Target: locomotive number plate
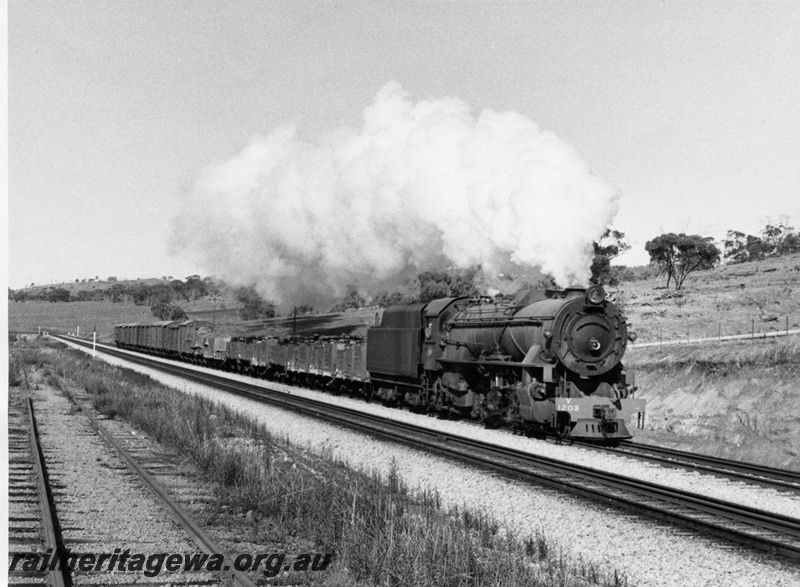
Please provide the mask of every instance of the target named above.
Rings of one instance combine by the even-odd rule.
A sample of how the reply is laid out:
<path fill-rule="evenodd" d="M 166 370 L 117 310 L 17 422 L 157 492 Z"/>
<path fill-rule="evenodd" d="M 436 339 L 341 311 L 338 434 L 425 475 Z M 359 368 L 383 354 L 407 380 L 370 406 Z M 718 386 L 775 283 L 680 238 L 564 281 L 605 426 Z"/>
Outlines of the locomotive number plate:
<path fill-rule="evenodd" d="M 577 412 L 580 410 L 580 406 L 578 405 L 562 404 L 557 404 L 557 411 Z"/>

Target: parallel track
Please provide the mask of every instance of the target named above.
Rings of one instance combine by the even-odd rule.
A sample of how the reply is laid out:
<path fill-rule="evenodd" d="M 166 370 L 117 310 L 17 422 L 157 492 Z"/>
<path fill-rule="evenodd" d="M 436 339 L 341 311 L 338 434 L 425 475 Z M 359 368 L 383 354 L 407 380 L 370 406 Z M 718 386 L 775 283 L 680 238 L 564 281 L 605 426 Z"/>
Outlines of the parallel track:
<path fill-rule="evenodd" d="M 114 449 L 128 467 L 161 501 L 173 514 L 195 544 L 199 546 L 204 553 L 210 556 L 222 553 L 230 568 L 224 573 L 241 587 L 256 587 L 255 583 L 246 575 L 242 572 L 232 568 L 231 562 L 233 558 L 201 528 L 183 508 L 176 502 L 159 482 L 139 464 L 135 460 L 115 437 L 103 427 L 101 423 L 87 409 L 72 398 L 69 398 L 72 403 L 81 409 L 82 413 L 89 418 L 92 426 L 107 445 Z"/>
<path fill-rule="evenodd" d="M 789 517 L 643 481 L 630 479 L 507 448 L 489 445 L 445 432 L 435 431 L 376 415 L 353 411 L 331 404 L 267 389 L 261 386 L 234 380 L 224 376 L 198 371 L 191 367 L 116 350 L 112 347 L 98 347 L 102 352 L 258 401 L 297 411 L 369 434 L 415 447 L 507 474 L 525 481 L 566 491 L 622 509 L 665 521 L 800 562 L 800 519 Z M 66 340 L 89 347 L 89 343 L 73 339 Z"/>
<path fill-rule="evenodd" d="M 709 456 L 663 447 L 632 442 L 622 442 L 619 447 L 612 449 L 603 449 L 632 456 L 638 459 L 656 462 L 664 466 L 689 469 L 773 488 L 800 493 L 800 472 L 768 467 L 755 464 Z"/>
<path fill-rule="evenodd" d="M 24 401 L 24 412 L 9 408 L 9 525 L 10 559 L 15 553 L 15 545 L 24 546 L 16 552 L 40 554 L 50 552 L 53 557 L 64 550 L 43 453 L 41 446 L 32 400 L 28 396 Z M 49 565 L 47 569 L 34 573 L 26 572 L 14 573 L 26 577 L 33 585 L 38 580 L 53 587 L 63 587 L 72 585 L 69 570 L 58 565 Z M 20 514 L 27 511 L 27 515 L 12 515 L 12 510 Z M 31 510 L 37 511 L 37 516 L 31 516 Z M 42 550 L 35 548 L 38 542 Z"/>
<path fill-rule="evenodd" d="M 25 400 L 25 413 L 14 409 L 9 409 L 9 484 L 10 512 L 17 511 L 16 515 L 9 515 L 9 528 L 10 556 L 19 553 L 53 553 L 51 559 L 68 551 L 62 538 L 44 455 L 39 439 L 39 432 L 34 412 L 33 402 L 28 396 Z M 192 541 L 207 555 L 222 554 L 229 568 L 224 573 L 223 584 L 235 583 L 241 587 L 256 587 L 255 582 L 232 566 L 233 557 L 201 529 L 188 513 L 184 511 L 154 477 L 140 466 L 116 438 L 84 407 L 73 398 L 67 397 L 90 421 L 92 426 L 105 443 L 115 450 L 129 468 L 173 513 Z M 9 579 L 10 585 L 70 587 L 74 584 L 69 565 L 51 564 L 49 570 L 38 572 L 15 571 Z M 37 508 L 39 516 L 30 515 Z M 21 569 L 24 563 L 17 564 Z"/>

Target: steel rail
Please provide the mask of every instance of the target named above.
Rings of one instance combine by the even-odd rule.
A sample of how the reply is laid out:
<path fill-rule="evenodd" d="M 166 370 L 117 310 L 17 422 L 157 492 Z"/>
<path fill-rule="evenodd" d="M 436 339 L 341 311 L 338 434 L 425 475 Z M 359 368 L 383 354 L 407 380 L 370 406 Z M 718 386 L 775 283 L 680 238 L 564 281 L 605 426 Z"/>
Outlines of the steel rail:
<path fill-rule="evenodd" d="M 780 489 L 800 492 L 800 472 L 763 466 L 751 463 L 737 461 L 658 446 L 626 441 L 622 441 L 619 447 L 611 449 L 582 444 L 580 445 L 603 450 L 610 450 L 618 454 L 629 455 L 638 459 L 647 460 L 668 466 L 695 470 L 775 488 Z"/>
<path fill-rule="evenodd" d="M 62 542 L 51 489 L 43 452 L 39 438 L 38 427 L 34 413 L 33 402 L 29 396 L 26 401 L 28 409 L 31 449 L 37 482 L 45 546 L 52 551 L 52 555 L 59 559 L 64 550 Z M 48 583 L 55 587 L 63 587 L 72 585 L 68 567 L 64 568 L 61 560 L 58 564 L 48 564 Z"/>
<path fill-rule="evenodd" d="M 108 354 L 256 400 L 303 413 L 394 441 L 408 444 L 483 467 L 501 471 L 514 477 L 578 494 L 591 500 L 605 503 L 709 534 L 724 539 L 795 560 L 800 560 L 800 519 L 773 513 L 644 481 L 632 479 L 531 454 L 523 451 L 486 444 L 457 435 L 396 421 L 386 417 L 354 411 L 320 401 L 280 392 L 267 387 L 235 380 L 225 376 L 196 370 L 189 366 L 105 347 Z M 85 346 L 91 343 L 69 339 Z"/>
<path fill-rule="evenodd" d="M 232 568 L 232 557 L 201 528 L 184 509 L 180 507 L 167 491 L 155 478 L 136 462 L 130 454 L 112 434 L 105 429 L 91 413 L 72 398 L 69 398 L 89 419 L 93 427 L 104 441 L 117 452 L 131 470 L 150 488 L 171 511 L 181 525 L 207 556 L 222 555 L 225 561 L 224 573 L 231 576 L 233 580 L 242 587 L 256 587 L 255 583 L 249 577 L 239 570 Z"/>

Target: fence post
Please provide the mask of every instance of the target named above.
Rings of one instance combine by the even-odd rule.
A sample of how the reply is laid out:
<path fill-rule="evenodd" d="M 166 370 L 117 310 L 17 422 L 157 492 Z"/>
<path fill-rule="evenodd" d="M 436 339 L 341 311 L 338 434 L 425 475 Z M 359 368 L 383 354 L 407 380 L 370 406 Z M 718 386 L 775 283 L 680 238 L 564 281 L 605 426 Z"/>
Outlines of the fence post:
<path fill-rule="evenodd" d="M 754 339 L 754 319 L 751 319 L 751 338 Z"/>

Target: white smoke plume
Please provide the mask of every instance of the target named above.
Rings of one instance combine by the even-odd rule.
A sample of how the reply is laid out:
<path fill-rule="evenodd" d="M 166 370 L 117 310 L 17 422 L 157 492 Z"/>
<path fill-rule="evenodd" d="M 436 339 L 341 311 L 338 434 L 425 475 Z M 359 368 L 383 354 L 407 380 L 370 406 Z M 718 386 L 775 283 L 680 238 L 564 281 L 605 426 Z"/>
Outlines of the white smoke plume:
<path fill-rule="evenodd" d="M 184 199 L 181 215 L 174 220 L 173 251 L 192 254 L 216 275 L 238 284 L 255 284 L 262 295 L 285 308 L 304 303 L 318 308 L 343 294 L 349 284 L 373 293 L 429 268 L 481 266 L 489 274 L 507 271 L 509 266 L 532 266 L 552 275 L 561 286 L 588 282 L 592 242 L 600 237 L 617 212 L 617 191 L 593 174 L 574 148 L 521 114 L 486 109 L 476 117 L 462 100 L 455 98 L 411 102 L 401 85 L 390 81 L 377 94 L 373 104 L 365 109 L 360 131 L 344 130 L 311 143 L 299 139 L 295 125 L 286 125 L 253 142 L 232 160 L 209 167 Z"/>

